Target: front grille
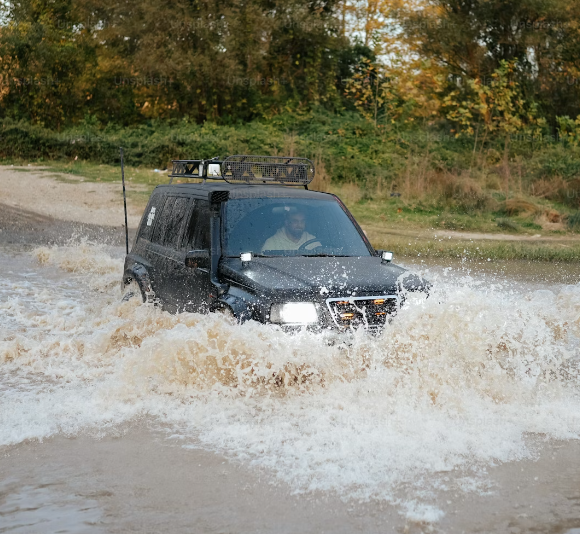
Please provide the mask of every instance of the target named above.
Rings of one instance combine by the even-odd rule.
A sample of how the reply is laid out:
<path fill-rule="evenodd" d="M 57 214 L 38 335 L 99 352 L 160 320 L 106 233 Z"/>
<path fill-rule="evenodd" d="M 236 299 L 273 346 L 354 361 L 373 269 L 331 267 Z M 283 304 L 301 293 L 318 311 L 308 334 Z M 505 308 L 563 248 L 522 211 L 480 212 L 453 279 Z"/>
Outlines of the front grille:
<path fill-rule="evenodd" d="M 396 312 L 398 300 L 396 295 L 389 295 L 385 296 L 376 296 L 333 298 L 327 299 L 326 302 L 331 315 L 336 325 L 340 327 L 355 327 L 374 328 L 382 326 L 386 323 L 387 319 Z"/>

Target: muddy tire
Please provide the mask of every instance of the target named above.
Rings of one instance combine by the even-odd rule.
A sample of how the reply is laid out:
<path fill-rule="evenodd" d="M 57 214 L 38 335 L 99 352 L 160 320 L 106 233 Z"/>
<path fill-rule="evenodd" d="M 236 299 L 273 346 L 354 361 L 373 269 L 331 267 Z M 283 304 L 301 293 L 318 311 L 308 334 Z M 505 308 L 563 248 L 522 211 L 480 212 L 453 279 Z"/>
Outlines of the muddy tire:
<path fill-rule="evenodd" d="M 128 284 L 123 284 L 122 291 L 122 301 L 125 302 L 130 300 L 134 298 L 138 298 L 142 303 L 145 302 L 145 297 L 138 283 L 134 279 Z"/>

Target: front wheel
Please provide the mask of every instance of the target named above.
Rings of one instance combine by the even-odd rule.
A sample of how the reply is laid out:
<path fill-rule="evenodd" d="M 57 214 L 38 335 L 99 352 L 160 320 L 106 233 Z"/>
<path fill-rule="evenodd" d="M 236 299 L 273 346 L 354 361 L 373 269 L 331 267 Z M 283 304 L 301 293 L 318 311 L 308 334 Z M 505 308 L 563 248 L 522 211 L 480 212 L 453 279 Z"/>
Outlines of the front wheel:
<path fill-rule="evenodd" d="M 134 298 L 139 298 L 143 304 L 145 301 L 145 297 L 138 283 L 134 279 L 128 284 L 122 283 L 122 301 L 125 302 L 130 300 Z"/>

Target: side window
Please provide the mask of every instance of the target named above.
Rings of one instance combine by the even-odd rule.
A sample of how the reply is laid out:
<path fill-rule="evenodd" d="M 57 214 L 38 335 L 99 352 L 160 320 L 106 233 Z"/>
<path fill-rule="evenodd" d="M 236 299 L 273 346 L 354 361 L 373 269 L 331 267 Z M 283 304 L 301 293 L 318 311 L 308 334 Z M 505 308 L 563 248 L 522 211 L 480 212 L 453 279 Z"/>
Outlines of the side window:
<path fill-rule="evenodd" d="M 179 246 L 185 221 L 188 213 L 191 200 L 186 197 L 177 197 L 172 207 L 172 211 L 168 215 L 168 221 L 164 237 L 163 238 L 163 244 L 174 249 L 178 248 Z"/>
<path fill-rule="evenodd" d="M 150 241 L 152 231 L 154 224 L 156 215 L 163 204 L 164 197 L 158 193 L 154 193 L 150 199 L 141 221 L 139 237 Z"/>
<path fill-rule="evenodd" d="M 168 196 L 161 210 L 157 210 L 155 216 L 156 222 L 151 240 L 156 243 L 171 247 L 177 247 L 181 236 L 182 230 L 188 211 L 188 207 L 190 203 L 190 199 L 186 197 L 180 197 Z"/>
<path fill-rule="evenodd" d="M 210 245 L 210 219 L 209 202 L 202 200 L 194 200 L 195 204 L 190 219 L 186 234 L 185 233 L 184 246 L 188 249 L 209 249 Z"/>
<path fill-rule="evenodd" d="M 161 209 L 156 210 L 154 228 L 151 240 L 153 243 L 163 244 L 164 237 L 166 233 L 171 213 L 177 197 L 166 197 L 165 201 Z"/>

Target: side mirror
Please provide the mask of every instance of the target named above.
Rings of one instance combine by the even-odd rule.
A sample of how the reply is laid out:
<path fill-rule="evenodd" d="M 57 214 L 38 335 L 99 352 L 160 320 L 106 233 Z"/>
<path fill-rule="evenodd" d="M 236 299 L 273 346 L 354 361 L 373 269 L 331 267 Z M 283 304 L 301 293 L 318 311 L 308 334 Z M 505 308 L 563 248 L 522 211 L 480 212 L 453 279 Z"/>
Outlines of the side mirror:
<path fill-rule="evenodd" d="M 380 250 L 378 251 L 377 251 L 379 256 L 381 257 L 381 263 L 391 263 L 393 258 L 393 253 L 389 251 Z"/>
<path fill-rule="evenodd" d="M 209 250 L 192 250 L 187 253 L 185 259 L 185 266 L 196 269 L 210 269 L 210 257 Z"/>

